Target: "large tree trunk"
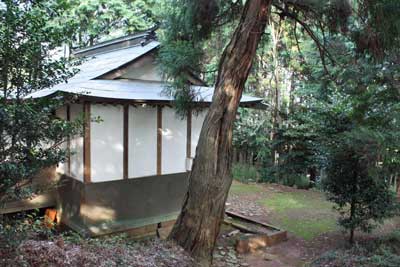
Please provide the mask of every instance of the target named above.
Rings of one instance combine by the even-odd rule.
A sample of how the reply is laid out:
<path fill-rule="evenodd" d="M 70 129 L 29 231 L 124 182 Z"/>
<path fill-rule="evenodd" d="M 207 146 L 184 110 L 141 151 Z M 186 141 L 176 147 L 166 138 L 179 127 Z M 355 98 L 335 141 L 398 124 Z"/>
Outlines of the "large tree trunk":
<path fill-rule="evenodd" d="M 216 240 L 219 233 L 221 220 L 224 214 L 225 203 L 232 180 L 231 175 L 232 133 L 233 125 L 244 86 L 250 70 L 257 46 L 264 31 L 268 17 L 271 0 L 248 0 L 244 8 L 241 19 L 229 44 L 225 49 L 221 58 L 214 96 L 211 106 L 203 124 L 196 152 L 196 156 L 189 179 L 189 186 L 181 213 L 170 235 L 170 239 L 174 240 L 194 257 L 201 266 L 210 266 L 212 259 L 212 255 Z"/>

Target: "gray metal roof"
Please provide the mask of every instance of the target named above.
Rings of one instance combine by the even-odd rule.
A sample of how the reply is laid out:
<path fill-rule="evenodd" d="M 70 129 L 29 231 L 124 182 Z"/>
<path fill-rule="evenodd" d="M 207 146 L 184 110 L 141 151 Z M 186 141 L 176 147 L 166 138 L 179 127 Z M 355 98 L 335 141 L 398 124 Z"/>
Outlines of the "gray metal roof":
<path fill-rule="evenodd" d="M 150 32 L 145 32 L 141 34 L 136 34 L 125 36 L 120 37 L 110 40 L 105 41 L 91 46 L 82 48 L 74 49 L 73 52 L 74 55 L 78 55 L 83 54 L 90 51 L 96 50 L 100 49 L 99 48 L 112 46 L 114 44 L 119 44 L 124 42 L 138 39 L 142 39 L 148 36 Z"/>
<path fill-rule="evenodd" d="M 150 101 L 171 101 L 174 99 L 165 93 L 165 83 L 157 82 L 151 82 L 135 80 L 102 80 L 99 79 L 95 80 L 91 80 L 74 84 L 65 84 L 61 85 L 56 88 L 42 90 L 31 94 L 29 97 L 38 98 L 50 96 L 60 92 L 75 94 L 92 97 L 125 100 Z M 192 88 L 197 96 L 195 100 L 197 102 L 211 102 L 214 89 L 213 87 L 192 86 Z M 241 101 L 243 103 L 258 103 L 263 99 L 244 95 L 243 94 Z"/>
<path fill-rule="evenodd" d="M 79 66 L 80 71 L 66 83 L 59 84 L 53 87 L 35 92 L 25 98 L 38 98 L 51 96 L 59 92 L 69 93 L 74 94 L 91 97 L 114 99 L 144 101 L 173 101 L 172 97 L 165 94 L 166 83 L 160 82 L 152 82 L 137 80 L 109 80 L 95 79 L 102 75 L 114 70 L 128 63 L 133 61 L 151 51 L 159 46 L 159 42 L 155 41 L 151 41 L 145 45 L 137 45 L 130 47 L 102 53 L 87 57 L 84 63 Z M 214 89 L 213 87 L 192 86 L 197 94 L 196 102 L 211 102 Z M 249 96 L 243 95 L 241 101 L 243 103 L 260 103 L 262 99 Z"/>
<path fill-rule="evenodd" d="M 82 64 L 78 67 L 80 71 L 73 77 L 68 80 L 68 84 L 71 84 L 83 82 L 96 78 L 102 75 L 118 68 L 130 62 L 151 51 L 159 46 L 159 42 L 155 41 L 152 41 L 147 44 L 143 46 L 139 44 L 135 46 L 120 49 L 112 51 L 109 51 L 92 56 L 88 56 Z M 60 86 L 64 86 L 61 83 Z"/>

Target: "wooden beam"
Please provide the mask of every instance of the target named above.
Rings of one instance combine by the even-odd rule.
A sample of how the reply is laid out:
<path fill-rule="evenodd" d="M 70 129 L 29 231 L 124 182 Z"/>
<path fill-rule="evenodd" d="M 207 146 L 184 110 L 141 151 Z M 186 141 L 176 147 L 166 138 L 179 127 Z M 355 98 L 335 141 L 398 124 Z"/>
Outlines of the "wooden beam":
<path fill-rule="evenodd" d="M 91 143 L 90 136 L 90 128 L 91 120 L 90 107 L 90 103 L 86 101 L 83 105 L 84 115 L 84 149 L 83 153 L 84 161 L 84 182 L 86 183 L 90 183 L 91 181 L 91 150 L 90 141 Z"/>
<path fill-rule="evenodd" d="M 162 171 L 162 106 L 157 106 L 157 175 L 161 175 Z"/>
<path fill-rule="evenodd" d="M 193 111 L 189 110 L 187 116 L 187 134 L 186 151 L 186 156 L 187 158 L 191 158 L 191 142 L 192 124 L 192 112 Z"/>
<path fill-rule="evenodd" d="M 86 95 L 80 95 L 76 103 L 82 103 L 88 101 L 92 103 L 101 104 L 107 104 L 122 105 L 127 104 L 132 105 L 136 105 L 140 106 L 140 105 L 144 104 L 152 106 L 157 106 L 159 105 L 164 106 L 173 107 L 171 100 L 148 100 L 128 99 L 106 98 L 99 97 Z M 211 102 L 200 102 L 198 103 L 194 103 L 192 104 L 201 109 L 202 108 L 207 108 L 210 106 Z"/>
<path fill-rule="evenodd" d="M 123 179 L 128 179 L 129 163 L 129 105 L 125 103 L 124 107 L 123 116 Z"/>
<path fill-rule="evenodd" d="M 67 175 L 70 176 L 71 174 L 71 140 L 70 135 L 67 139 Z M 71 121 L 70 112 L 70 104 L 67 104 L 66 109 L 66 118 L 69 123 Z"/>

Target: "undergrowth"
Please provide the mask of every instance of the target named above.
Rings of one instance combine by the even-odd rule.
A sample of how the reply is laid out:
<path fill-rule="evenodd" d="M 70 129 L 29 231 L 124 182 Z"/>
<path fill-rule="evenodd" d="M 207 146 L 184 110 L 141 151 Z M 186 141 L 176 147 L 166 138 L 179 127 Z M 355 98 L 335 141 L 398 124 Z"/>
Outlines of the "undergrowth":
<path fill-rule="evenodd" d="M 256 182 L 258 179 L 258 173 L 257 168 L 251 165 L 238 163 L 233 165 L 232 172 L 233 179 L 234 179 L 243 183 Z"/>
<path fill-rule="evenodd" d="M 365 241 L 357 244 L 349 249 L 341 249 L 327 252 L 310 264 L 310 267 L 384 267 L 396 267 L 400 266 L 400 230 L 397 230 L 392 233 L 379 239 Z"/>

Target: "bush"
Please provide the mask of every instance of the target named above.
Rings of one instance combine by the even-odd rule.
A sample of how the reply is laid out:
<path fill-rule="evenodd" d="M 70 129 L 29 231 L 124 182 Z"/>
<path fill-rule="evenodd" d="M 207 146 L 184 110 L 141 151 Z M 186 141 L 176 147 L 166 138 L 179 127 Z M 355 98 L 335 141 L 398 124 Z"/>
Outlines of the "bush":
<path fill-rule="evenodd" d="M 380 239 L 358 244 L 347 250 L 341 249 L 333 251 L 329 251 L 313 262 L 310 266 L 315 267 L 329 266 L 334 267 L 360 266 L 371 267 L 395 267 L 400 266 L 400 231 L 398 230 Z"/>
<path fill-rule="evenodd" d="M 255 182 L 258 180 L 258 173 L 257 168 L 251 165 L 237 163 L 233 165 L 232 171 L 233 179 L 244 183 Z"/>
<path fill-rule="evenodd" d="M 14 248 L 19 246 L 21 242 L 27 239 L 32 238 L 47 240 L 54 238 L 55 231 L 49 228 L 44 225 L 44 217 L 39 214 L 39 210 L 35 210 L 28 212 L 24 212 L 8 215 L 4 215 L 0 222 L 0 249 Z"/>
<path fill-rule="evenodd" d="M 277 183 L 285 185 L 285 186 L 296 187 L 300 189 L 309 189 L 311 185 L 311 182 L 308 176 L 304 174 L 288 173 L 279 173 L 274 170 L 273 170 L 266 168 L 262 168 L 260 171 L 260 182 L 273 183 Z"/>
<path fill-rule="evenodd" d="M 308 176 L 306 175 L 297 175 L 299 176 L 295 176 L 295 182 L 294 184 L 297 188 L 302 189 L 306 189 L 310 188 L 310 180 Z"/>
<path fill-rule="evenodd" d="M 332 147 L 328 156 L 327 173 L 326 179 L 324 179 L 324 188 L 327 192 L 328 199 L 336 204 L 336 208 L 340 213 L 339 224 L 350 232 L 349 242 L 354 243 L 354 233 L 357 228 L 364 232 L 369 232 L 384 222 L 384 219 L 393 217 L 399 214 L 399 206 L 396 202 L 395 194 L 391 190 L 387 175 L 394 171 L 384 164 L 378 164 L 380 161 L 385 162 L 385 151 L 379 151 L 383 146 L 379 137 L 376 133 L 368 129 L 360 128 L 345 134 Z"/>

